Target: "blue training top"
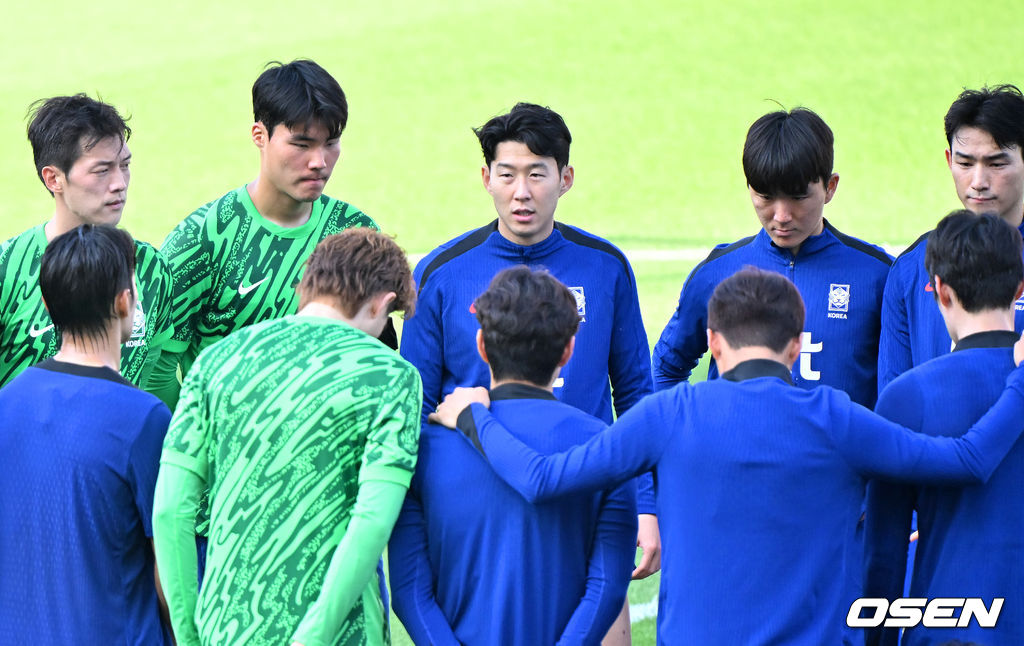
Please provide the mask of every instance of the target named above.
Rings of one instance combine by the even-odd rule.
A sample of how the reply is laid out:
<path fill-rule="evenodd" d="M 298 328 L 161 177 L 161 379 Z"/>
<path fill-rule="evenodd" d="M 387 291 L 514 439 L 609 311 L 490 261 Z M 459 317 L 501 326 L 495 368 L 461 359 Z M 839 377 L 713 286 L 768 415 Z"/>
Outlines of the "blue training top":
<path fill-rule="evenodd" d="M 0 390 L 0 455 L 4 455 L 0 476 L 0 617 L 5 643 L 42 644 L 121 644 L 142 646 L 172 643 L 161 623 L 154 580 L 154 558 L 150 543 L 152 506 L 160 454 L 171 413 L 160 400 L 130 384 L 109 368 L 86 367 L 50 359 L 27 369 Z"/>
<path fill-rule="evenodd" d="M 741 363 L 721 379 L 679 386 L 647 397 L 602 434 L 565 452 L 544 457 L 515 438 L 482 406 L 474 403 L 460 417 L 459 428 L 468 430 L 498 474 L 531 501 L 607 486 L 654 467 L 658 478 L 658 510 L 663 550 L 658 619 L 658 644 L 839 644 L 849 607 L 843 578 L 835 576 L 835 566 L 855 533 L 866 477 L 897 477 L 916 481 L 981 482 L 989 477 L 1020 435 L 1024 417 L 1024 369 L 1012 372 L 1004 395 L 977 427 L 960 438 L 932 438 L 898 426 L 851 402 L 846 393 L 827 387 L 805 390 L 791 386 L 788 368 L 774 361 L 756 360 Z M 475 424 L 462 422 L 471 415 Z"/>
<path fill-rule="evenodd" d="M 622 608 L 633 567 L 636 533 L 635 487 L 632 482 L 606 491 L 576 494 L 534 506 L 498 478 L 477 451 L 449 429 L 426 424 L 420 438 L 419 460 L 410 490 L 388 546 L 394 611 L 416 643 L 441 645 L 454 644 L 599 644 Z M 605 428 L 605 423 L 556 400 L 548 391 L 527 385 L 507 384 L 492 390 L 493 413 L 523 442 L 545 454 L 579 444 Z"/>
<path fill-rule="evenodd" d="M 960 488 L 938 487 L 913 487 L 878 481 L 869 483 L 865 543 L 865 596 L 892 599 L 902 597 L 911 514 L 917 509 L 919 537 L 910 589 L 910 598 L 982 597 L 988 605 L 995 596 L 1006 600 L 995 628 L 980 628 L 975 620 L 963 629 L 907 629 L 902 643 L 915 646 L 956 640 L 989 644 L 1024 644 L 1024 548 L 1024 500 L 1020 490 L 1024 477 L 1024 440 L 1018 440 L 987 484 Z M 1013 346 L 1019 336 L 1006 330 L 972 334 L 959 341 L 954 351 L 912 369 L 895 379 L 880 395 L 876 412 L 895 422 L 927 435 L 956 437 L 979 419 L 1001 395 L 1007 375 L 1014 369 Z M 873 630 L 868 644 L 897 644 L 899 629 Z"/>
<path fill-rule="evenodd" d="M 804 389 L 826 384 L 844 391 L 856 402 L 871 408 L 876 398 L 876 374 L 882 292 L 892 258 L 880 248 L 839 232 L 826 221 L 822 234 L 809 237 L 801 246 L 797 255 L 775 245 L 763 229 L 754 236 L 716 247 L 707 258 L 693 269 L 683 286 L 677 308 L 654 349 L 653 368 L 656 389 L 665 389 L 688 379 L 691 372 L 707 349 L 707 305 L 713 291 L 720 282 L 748 265 L 781 273 L 795 284 L 804 300 L 806 311 L 801 355 L 792 372 L 794 383 Z M 712 360 L 708 378 L 718 376 L 717 368 Z"/>

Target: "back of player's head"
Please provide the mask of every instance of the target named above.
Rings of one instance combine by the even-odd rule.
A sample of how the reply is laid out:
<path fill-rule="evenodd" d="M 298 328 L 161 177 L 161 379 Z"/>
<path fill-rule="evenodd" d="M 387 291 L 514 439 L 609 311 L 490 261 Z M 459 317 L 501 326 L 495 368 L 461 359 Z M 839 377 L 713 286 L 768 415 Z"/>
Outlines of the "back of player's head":
<path fill-rule="evenodd" d="M 348 108 L 345 95 L 339 84 L 329 73 L 316 63 L 307 59 L 298 59 L 286 64 L 273 61 L 257 79 L 252 88 L 254 120 L 263 123 L 267 130 L 268 136 L 272 136 L 275 126 L 282 124 L 291 129 L 297 127 L 303 128 L 319 122 L 328 132 L 328 137 L 332 139 L 339 137 L 347 124 Z"/>
<path fill-rule="evenodd" d="M 715 289 L 708 303 L 708 327 L 725 337 L 731 347 L 735 349 L 751 346 L 767 347 L 776 352 L 783 352 L 793 339 L 800 337 L 804 322 L 804 303 L 796 287 L 786 278 L 780 274 L 748 266 L 722 281 Z"/>
<path fill-rule="evenodd" d="M 50 242 L 42 255 L 39 282 L 43 299 L 56 330 L 62 334 L 82 338 L 94 338 L 104 334 L 111 319 L 116 318 L 115 298 L 126 289 L 134 291 L 133 280 L 136 260 L 134 240 L 126 231 L 106 225 L 84 224 L 56 237 Z"/>
<path fill-rule="evenodd" d="M 474 308 L 482 331 L 484 346 L 493 375 L 497 380 L 519 379 L 541 386 L 549 384 L 568 344 L 578 329 L 579 317 L 576 300 L 568 288 L 544 270 L 534 271 L 522 265 L 500 271 L 492 280 L 487 290 L 474 301 Z"/>
<path fill-rule="evenodd" d="M 952 288 L 964 309 L 971 313 L 992 309 L 1006 309 L 1012 306 L 1017 296 L 1017 289 L 1024 277 L 1024 266 L 1021 235 L 1015 228 L 994 214 L 977 215 L 967 210 L 957 210 L 943 218 L 928 239 L 925 256 L 925 266 L 931 281 L 936 276 Z"/>
<path fill-rule="evenodd" d="M 758 193 L 770 196 L 783 195 L 794 196 L 805 195 L 809 184 L 820 181 L 827 185 L 832 174 L 834 155 L 833 145 L 834 139 L 831 129 L 816 113 L 805 108 L 796 108 L 789 112 L 779 111 L 766 114 L 753 123 L 748 131 L 743 151 L 742 161 L 747 184 Z"/>
<path fill-rule="evenodd" d="M 495 117 L 474 131 L 480 142 L 487 167 L 495 160 L 497 146 L 501 143 L 509 141 L 524 143 L 530 151 L 539 156 L 555 158 L 559 171 L 568 164 L 571 134 L 562 117 L 551 109 L 534 104 L 519 102 L 509 113 Z"/>
<path fill-rule="evenodd" d="M 992 88 L 984 87 L 979 90 L 964 90 L 951 105 L 945 117 L 944 122 L 947 143 L 952 147 L 953 138 L 960 127 L 975 127 L 988 133 L 1000 148 L 1007 148 L 1016 144 L 1024 156 L 1024 97 L 1019 89 L 1014 85 L 1004 84 Z"/>
<path fill-rule="evenodd" d="M 112 137 L 126 142 L 131 134 L 131 129 L 113 106 L 93 99 L 84 94 L 80 93 L 72 96 L 59 96 L 37 101 L 30 106 L 27 133 L 32 149 L 38 176 L 43 182 L 42 169 L 47 166 L 53 166 L 66 174 L 83 153 L 89 150 L 100 141 Z"/>
<path fill-rule="evenodd" d="M 327 300 L 333 302 L 346 316 L 353 317 L 373 296 L 394 291 L 396 298 L 391 302 L 390 311 L 402 311 L 406 317 L 413 315 L 416 299 L 415 283 L 405 254 L 392 238 L 372 229 L 357 227 L 329 236 L 320 242 L 307 260 L 304 274 L 297 288 L 300 298 L 300 309 L 312 300 Z"/>

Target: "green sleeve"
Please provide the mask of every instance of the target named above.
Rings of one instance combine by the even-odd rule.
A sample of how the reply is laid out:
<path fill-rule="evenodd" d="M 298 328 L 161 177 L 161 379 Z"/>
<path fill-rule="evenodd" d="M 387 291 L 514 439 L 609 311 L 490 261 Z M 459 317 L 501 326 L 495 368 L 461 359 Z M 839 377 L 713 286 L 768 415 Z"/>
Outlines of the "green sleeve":
<path fill-rule="evenodd" d="M 301 621 L 292 640 L 307 646 L 330 646 L 340 632 L 342 623 L 370 580 L 388 540 L 404 499 L 407 487 L 390 481 L 364 480 L 360 486 L 350 522 L 330 562 L 320 594 Z"/>
<path fill-rule="evenodd" d="M 159 353 L 159 357 L 148 377 L 144 389 L 161 399 L 173 413 L 179 397 L 180 385 L 178 378 L 178 366 L 181 353 L 170 352 L 165 346 Z"/>
<path fill-rule="evenodd" d="M 200 646 L 200 641 L 194 618 L 198 595 L 197 577 L 198 565 L 194 529 L 196 514 L 205 484 L 201 478 L 189 469 L 162 460 L 156 484 L 153 517 L 154 549 L 163 588 L 170 613 L 175 638 L 179 646 Z"/>

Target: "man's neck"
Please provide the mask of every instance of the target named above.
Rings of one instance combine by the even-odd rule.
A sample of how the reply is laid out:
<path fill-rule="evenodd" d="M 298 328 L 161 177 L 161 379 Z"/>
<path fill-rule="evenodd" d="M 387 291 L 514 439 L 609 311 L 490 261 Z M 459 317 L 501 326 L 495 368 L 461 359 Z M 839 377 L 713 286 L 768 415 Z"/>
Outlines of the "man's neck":
<path fill-rule="evenodd" d="M 262 217 L 283 227 L 292 228 L 298 227 L 308 222 L 312 209 L 312 202 L 298 202 L 287 195 L 276 190 L 269 182 L 263 182 L 259 176 L 247 186 L 247 191 L 256 209 Z"/>
<path fill-rule="evenodd" d="M 495 379 L 492 374 L 490 389 L 493 390 L 501 386 L 506 385 L 515 384 L 524 385 L 544 390 L 548 392 L 553 393 L 554 378 L 549 384 L 538 384 L 527 380 L 513 379 Z"/>
<path fill-rule="evenodd" d="M 120 366 L 121 344 L 119 340 L 119 329 L 109 328 L 103 336 L 84 338 L 71 335 L 64 335 L 60 348 L 54 358 L 59 361 L 83 366 L 96 367 L 107 367 L 120 374 Z"/>
<path fill-rule="evenodd" d="M 947 323 L 951 338 L 956 343 L 970 335 L 984 332 L 999 331 L 1014 331 L 1014 321 L 1015 315 L 1013 309 L 985 310 L 975 313 L 969 313 L 961 309 L 949 318 Z"/>
<path fill-rule="evenodd" d="M 66 209 L 65 210 L 59 201 L 57 207 L 52 217 L 44 226 L 44 233 L 48 242 L 61 235 L 83 224 L 81 220 Z"/>
<path fill-rule="evenodd" d="M 736 349 L 723 348 L 720 355 L 715 358 L 719 375 L 731 370 L 741 363 L 749 360 L 760 359 L 775 361 L 792 370 L 792 362 L 788 362 L 784 353 L 780 353 L 763 346 L 747 346 Z"/>

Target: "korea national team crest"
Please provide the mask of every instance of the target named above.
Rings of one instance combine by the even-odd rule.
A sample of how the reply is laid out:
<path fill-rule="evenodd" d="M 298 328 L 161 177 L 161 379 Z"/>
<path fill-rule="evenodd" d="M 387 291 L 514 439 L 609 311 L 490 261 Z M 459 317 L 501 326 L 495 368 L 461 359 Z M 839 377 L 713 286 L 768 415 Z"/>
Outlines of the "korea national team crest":
<path fill-rule="evenodd" d="M 132 332 L 130 338 L 125 344 L 128 347 L 137 347 L 145 345 L 146 327 L 146 317 L 140 300 L 137 300 L 133 320 Z"/>
<path fill-rule="evenodd" d="M 847 319 L 847 312 L 849 311 L 850 297 L 850 284 L 830 284 L 828 299 L 828 318 L 835 319 Z"/>
<path fill-rule="evenodd" d="M 584 289 L 581 285 L 580 287 L 570 287 L 568 288 L 575 298 L 578 314 L 582 323 L 586 320 L 586 303 L 585 298 Z"/>

